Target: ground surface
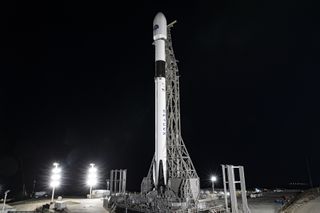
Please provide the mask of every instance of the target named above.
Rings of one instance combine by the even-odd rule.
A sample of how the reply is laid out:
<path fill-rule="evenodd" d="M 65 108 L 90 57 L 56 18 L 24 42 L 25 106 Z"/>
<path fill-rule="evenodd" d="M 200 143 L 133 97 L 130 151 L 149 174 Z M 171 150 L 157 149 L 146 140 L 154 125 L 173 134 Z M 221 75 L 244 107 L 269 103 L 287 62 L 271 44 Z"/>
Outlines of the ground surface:
<path fill-rule="evenodd" d="M 64 198 L 66 199 L 62 199 L 67 202 L 67 206 L 68 212 L 73 213 L 107 213 L 107 212 L 103 207 L 103 203 L 102 199 L 86 199 Z M 15 203 L 9 204 L 12 206 L 18 211 L 32 211 L 36 209 L 38 207 L 40 207 L 45 204 L 51 202 L 48 200 L 34 200 L 30 201 L 31 200 L 28 201 Z"/>
<path fill-rule="evenodd" d="M 301 206 L 298 206 L 292 210 L 292 213 L 319 213 L 320 211 L 320 197 L 317 198 L 313 200 L 310 200 L 310 201 Z"/>
<path fill-rule="evenodd" d="M 294 193 L 290 192 L 265 192 L 267 193 L 263 193 L 263 197 L 259 198 L 249 199 L 248 200 L 249 207 L 251 211 L 251 213 L 278 213 L 279 210 L 282 206 L 282 204 L 274 201 L 281 199 L 284 196 L 292 195 Z"/>
<path fill-rule="evenodd" d="M 274 201 L 281 199 L 284 195 L 288 195 L 290 193 L 264 193 L 264 196 L 260 198 L 248 199 L 249 207 L 252 213 L 278 213 L 278 211 L 282 205 Z M 64 198 L 63 200 L 67 202 L 67 206 L 68 212 L 73 213 L 108 213 L 103 207 L 103 203 L 102 199 L 86 199 L 82 198 L 78 199 L 74 198 Z M 19 211 L 30 211 L 34 210 L 38 207 L 42 206 L 44 204 L 49 203 L 49 200 L 30 200 L 26 201 L 9 204 Z M 315 199 L 308 202 L 301 206 L 297 206 L 291 213 L 320 213 L 320 197 Z"/>
<path fill-rule="evenodd" d="M 251 213 L 277 213 L 281 207 L 282 205 L 278 203 L 275 203 L 273 199 L 272 201 L 270 198 L 261 197 L 263 198 L 258 198 L 249 200 L 249 207 L 251 211 Z"/>

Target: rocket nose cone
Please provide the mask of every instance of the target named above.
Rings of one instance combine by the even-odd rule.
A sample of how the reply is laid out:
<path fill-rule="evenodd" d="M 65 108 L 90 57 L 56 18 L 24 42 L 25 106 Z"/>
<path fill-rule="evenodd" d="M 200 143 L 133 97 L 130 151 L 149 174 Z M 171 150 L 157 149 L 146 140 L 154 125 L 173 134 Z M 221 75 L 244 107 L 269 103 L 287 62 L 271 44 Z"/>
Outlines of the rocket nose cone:
<path fill-rule="evenodd" d="M 162 22 L 166 22 L 166 18 L 164 14 L 162 12 L 158 12 L 154 18 L 153 22 L 154 24 Z"/>
<path fill-rule="evenodd" d="M 159 12 L 158 12 L 155 17 L 153 21 L 153 30 L 154 40 L 161 39 L 166 39 L 167 37 L 167 22 L 165 17 L 163 13 Z"/>

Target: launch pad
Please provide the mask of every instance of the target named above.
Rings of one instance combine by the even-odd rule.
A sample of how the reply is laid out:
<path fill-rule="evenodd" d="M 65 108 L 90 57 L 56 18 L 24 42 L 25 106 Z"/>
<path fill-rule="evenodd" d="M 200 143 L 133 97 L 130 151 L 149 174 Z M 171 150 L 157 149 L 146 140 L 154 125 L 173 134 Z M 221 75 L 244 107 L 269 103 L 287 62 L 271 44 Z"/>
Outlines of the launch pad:
<path fill-rule="evenodd" d="M 179 71 L 172 44 L 171 30 L 175 22 L 167 25 L 163 13 L 158 13 L 155 19 L 156 21 L 159 16 L 163 16 L 164 20 L 159 22 L 165 23 L 165 30 L 154 21 L 154 31 L 158 29 L 166 34 L 165 36 L 154 33 L 156 62 L 155 89 L 155 131 L 156 137 L 155 150 L 155 154 L 152 160 L 151 165 L 146 177 L 142 180 L 140 193 L 112 192 L 104 201 L 104 207 L 112 212 L 118 212 L 121 210 L 137 212 L 208 212 L 224 212 L 228 211 L 228 201 L 219 201 L 213 196 L 200 194 L 200 179 L 196 171 L 183 140 L 181 133 L 180 98 L 179 75 Z M 228 180 L 232 185 L 230 189 L 234 190 L 234 197 L 236 192 L 234 187 L 236 182 L 231 178 Z M 161 101 L 161 100 L 165 100 L 165 112 Z M 226 197 L 226 181 L 224 181 L 225 195 Z M 157 42 L 160 36 L 162 43 Z M 165 97 L 162 97 L 164 91 Z M 246 213 L 250 211 L 243 211 Z"/>
<path fill-rule="evenodd" d="M 166 90 L 166 110 L 167 132 L 166 136 L 167 142 L 167 171 L 168 179 L 166 189 L 161 195 L 158 190 L 155 190 L 154 185 L 153 159 L 147 176 L 143 178 L 141 185 L 141 193 L 137 194 L 128 194 L 122 193 L 113 194 L 105 205 L 108 209 L 112 209 L 116 207 L 141 212 L 181 212 L 181 210 L 193 210 L 190 212 L 196 212 L 198 199 L 200 190 L 199 178 L 187 150 L 182 138 L 181 133 L 180 106 L 179 73 L 177 63 L 172 46 L 171 29 L 173 27 L 173 23 L 168 25 L 167 30 L 167 38 L 165 41 L 166 64 L 165 68 Z"/>

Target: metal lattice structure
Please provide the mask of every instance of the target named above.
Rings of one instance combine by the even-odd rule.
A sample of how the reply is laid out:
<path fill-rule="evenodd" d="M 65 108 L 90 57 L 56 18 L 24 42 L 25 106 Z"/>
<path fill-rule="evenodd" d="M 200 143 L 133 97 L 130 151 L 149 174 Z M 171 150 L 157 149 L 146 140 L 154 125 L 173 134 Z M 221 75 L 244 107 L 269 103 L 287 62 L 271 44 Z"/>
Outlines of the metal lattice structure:
<path fill-rule="evenodd" d="M 170 31 L 171 27 L 168 27 L 168 37 L 166 46 L 167 64 L 166 68 L 167 102 L 167 139 L 168 151 L 167 149 L 169 172 L 169 178 L 198 178 L 196 171 L 183 141 L 181 134 L 180 102 L 179 81 L 179 73 L 176 59 L 173 51 L 171 35 Z"/>
<path fill-rule="evenodd" d="M 167 103 L 167 150 L 168 178 L 169 186 L 175 184 L 175 180 L 179 180 L 179 185 L 175 191 L 178 195 L 179 198 L 185 199 L 192 198 L 196 199 L 196 195 L 192 191 L 192 184 L 199 184 L 199 178 L 196 171 L 183 140 L 181 134 L 180 100 L 179 81 L 179 74 L 177 62 L 173 50 L 171 33 L 170 31 L 173 25 L 168 25 L 168 32 L 166 44 L 166 89 L 167 93 L 166 97 Z M 147 178 L 152 179 L 152 170 L 150 167 Z"/>

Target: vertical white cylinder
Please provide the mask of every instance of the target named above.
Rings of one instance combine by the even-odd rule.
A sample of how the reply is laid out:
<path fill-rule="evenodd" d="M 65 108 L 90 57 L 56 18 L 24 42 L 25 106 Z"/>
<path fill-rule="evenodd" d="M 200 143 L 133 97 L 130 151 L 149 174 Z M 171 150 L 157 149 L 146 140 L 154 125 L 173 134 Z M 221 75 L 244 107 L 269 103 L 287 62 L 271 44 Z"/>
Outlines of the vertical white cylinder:
<path fill-rule="evenodd" d="M 161 13 L 157 13 L 154 19 L 153 24 L 153 36 L 155 48 L 155 161 L 153 166 L 154 180 L 155 187 L 158 188 L 159 186 L 159 181 L 161 181 L 160 186 L 166 185 L 167 181 L 167 159 L 166 136 L 166 88 L 165 69 L 166 65 L 165 44 L 167 37 L 167 22 L 165 16 Z"/>
<path fill-rule="evenodd" d="M 158 184 L 159 176 L 160 162 L 162 161 L 164 180 L 164 181 L 166 185 L 166 175 L 167 171 L 166 166 L 167 157 L 166 142 L 166 85 L 165 78 L 163 77 L 156 77 L 155 80 L 155 148 L 156 174 L 156 185 Z"/>

